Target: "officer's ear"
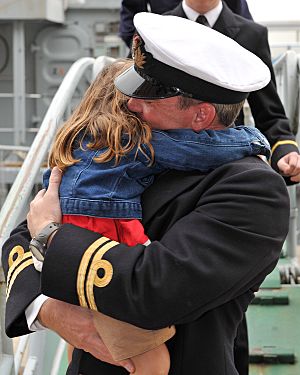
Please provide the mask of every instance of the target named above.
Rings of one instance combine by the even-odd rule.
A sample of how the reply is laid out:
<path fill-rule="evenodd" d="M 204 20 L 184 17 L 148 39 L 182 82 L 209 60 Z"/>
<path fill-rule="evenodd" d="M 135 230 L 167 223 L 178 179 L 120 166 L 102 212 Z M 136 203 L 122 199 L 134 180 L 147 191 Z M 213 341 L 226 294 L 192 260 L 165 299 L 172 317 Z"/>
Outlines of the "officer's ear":
<path fill-rule="evenodd" d="M 211 104 L 206 102 L 202 102 L 193 107 L 195 111 L 194 114 L 192 122 L 192 129 L 196 132 L 198 132 L 205 129 L 209 129 L 213 127 L 215 118 L 216 118 L 216 112 L 215 107 Z"/>

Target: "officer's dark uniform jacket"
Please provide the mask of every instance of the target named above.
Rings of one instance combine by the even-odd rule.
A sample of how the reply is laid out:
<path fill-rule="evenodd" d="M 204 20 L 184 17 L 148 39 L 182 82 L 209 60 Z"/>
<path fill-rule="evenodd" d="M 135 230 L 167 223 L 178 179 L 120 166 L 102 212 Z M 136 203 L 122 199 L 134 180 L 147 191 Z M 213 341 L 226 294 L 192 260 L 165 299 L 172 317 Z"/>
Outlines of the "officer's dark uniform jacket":
<path fill-rule="evenodd" d="M 3 265 L 7 280 L 6 332 L 10 336 L 17 336 L 29 333 L 24 312 L 30 302 L 41 292 L 57 299 L 94 309 L 100 308 L 103 313 L 147 329 L 155 329 L 175 324 L 177 329 L 176 336 L 167 343 L 171 356 L 171 375 L 203 374 L 208 375 L 237 375 L 233 362 L 233 343 L 237 328 L 247 307 L 264 278 L 275 266 L 288 230 L 289 200 L 283 179 L 258 157 L 249 157 L 219 167 L 208 174 L 169 171 L 157 177 L 156 181 L 143 195 L 144 225 L 147 233 L 153 242 L 147 247 L 140 245 L 130 248 L 89 231 L 69 225 L 63 225 L 55 236 L 47 253 L 40 284 L 40 274 L 34 270 L 28 246 L 30 237 L 25 224 L 18 226 L 3 248 Z M 91 375 L 96 374 L 115 375 L 127 374 L 124 369 L 103 363 L 84 352 L 75 349 L 74 359 L 69 373 Z"/>
<path fill-rule="evenodd" d="M 256 55 L 267 65 L 271 73 L 271 82 L 264 88 L 258 91 L 250 92 L 248 100 L 255 123 L 256 127 L 267 137 L 272 149 L 271 166 L 278 171 L 277 164 L 278 160 L 289 152 L 298 151 L 298 147 L 291 129 L 282 104 L 276 90 L 276 83 L 273 69 L 268 41 L 268 31 L 266 27 L 240 16 L 232 12 L 227 5 L 223 1 L 223 8 L 213 28 L 215 30 L 234 40 L 242 46 Z M 181 3 L 174 9 L 164 14 L 187 18 Z M 237 125 L 245 124 L 242 111 L 236 122 Z M 290 178 L 286 179 L 287 184 L 291 184 Z"/>

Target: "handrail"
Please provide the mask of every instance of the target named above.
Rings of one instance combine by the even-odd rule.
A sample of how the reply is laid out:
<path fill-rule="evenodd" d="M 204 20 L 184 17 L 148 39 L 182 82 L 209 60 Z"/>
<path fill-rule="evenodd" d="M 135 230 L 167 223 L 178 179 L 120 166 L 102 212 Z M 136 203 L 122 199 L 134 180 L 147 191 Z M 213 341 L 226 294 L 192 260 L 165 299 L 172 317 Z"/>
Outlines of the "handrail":
<path fill-rule="evenodd" d="M 0 215 L 0 249 L 10 233 L 17 223 L 16 222 L 24 209 L 36 179 L 40 167 L 46 156 L 60 121 L 73 94 L 77 86 L 85 71 L 94 64 L 95 58 L 86 57 L 78 60 L 72 65 L 55 95 L 51 103 L 39 130 L 26 157 L 13 185 L 12 186 L 1 210 Z"/>
<path fill-rule="evenodd" d="M 17 151 L 28 152 L 30 148 L 30 146 L 26 146 L 12 145 L 0 145 L 0 152 L 3 151 Z"/>

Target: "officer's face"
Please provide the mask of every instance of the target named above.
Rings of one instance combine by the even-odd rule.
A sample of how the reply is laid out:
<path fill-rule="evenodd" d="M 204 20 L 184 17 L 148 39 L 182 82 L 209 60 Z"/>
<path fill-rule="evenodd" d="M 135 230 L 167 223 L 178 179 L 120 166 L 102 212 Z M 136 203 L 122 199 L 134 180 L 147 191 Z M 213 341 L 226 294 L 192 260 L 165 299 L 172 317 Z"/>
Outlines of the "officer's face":
<path fill-rule="evenodd" d="M 151 100 L 138 99 L 132 98 L 129 99 L 127 105 L 129 110 L 134 113 L 142 120 L 146 122 L 151 128 L 164 130 L 173 129 L 186 128 L 190 128 L 194 113 L 191 107 L 187 109 L 180 109 L 178 103 L 179 97 L 171 97 L 171 98 Z"/>

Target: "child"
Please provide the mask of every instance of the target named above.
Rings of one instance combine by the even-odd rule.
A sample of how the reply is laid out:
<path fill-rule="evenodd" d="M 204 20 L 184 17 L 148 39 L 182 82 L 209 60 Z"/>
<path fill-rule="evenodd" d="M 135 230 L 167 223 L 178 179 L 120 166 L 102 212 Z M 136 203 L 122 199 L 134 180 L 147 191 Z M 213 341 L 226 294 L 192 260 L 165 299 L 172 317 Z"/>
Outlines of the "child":
<path fill-rule="evenodd" d="M 114 87 L 113 80 L 122 72 L 131 67 L 132 61 L 119 60 L 108 67 L 99 75 L 87 91 L 81 103 L 58 133 L 49 158 L 50 167 L 58 166 L 64 173 L 60 189 L 60 199 L 63 216 L 63 223 L 71 223 L 98 232 L 111 239 L 131 245 L 150 243 L 139 220 L 142 216 L 140 198 L 142 193 L 152 182 L 155 175 L 169 168 L 183 170 L 198 170 L 204 172 L 217 167 L 224 163 L 250 155 L 262 154 L 268 157 L 270 152 L 268 143 L 262 134 L 255 129 L 246 127 L 233 128 L 217 131 L 208 130 L 196 133 L 190 129 L 177 129 L 166 131 L 153 130 L 127 109 L 127 98 Z M 133 360 L 136 370 L 135 375 L 149 375 L 168 374 L 170 363 L 168 351 L 164 343 L 175 334 L 174 326 L 155 331 L 144 330 L 114 319 L 97 312 L 93 312 L 95 325 L 101 337 L 116 361 L 128 358 Z M 48 170 L 44 177 L 45 185 L 50 174 Z"/>

